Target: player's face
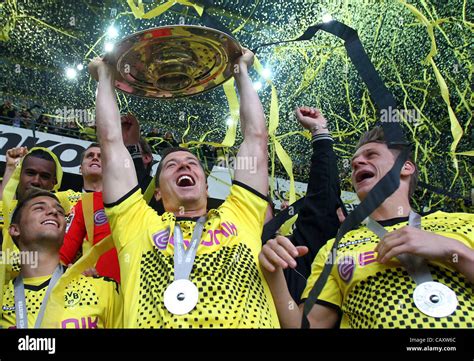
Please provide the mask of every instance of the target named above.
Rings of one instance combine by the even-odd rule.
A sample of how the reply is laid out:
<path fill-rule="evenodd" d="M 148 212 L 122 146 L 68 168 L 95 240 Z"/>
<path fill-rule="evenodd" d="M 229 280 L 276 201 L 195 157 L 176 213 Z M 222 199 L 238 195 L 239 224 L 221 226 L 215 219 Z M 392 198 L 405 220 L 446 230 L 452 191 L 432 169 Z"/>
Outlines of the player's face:
<path fill-rule="evenodd" d="M 393 165 L 395 160 L 394 154 L 389 149 L 386 144 L 380 143 L 372 142 L 364 145 L 357 150 L 352 159 L 352 183 L 358 196 L 362 201 L 370 191 L 381 178 L 386 175 Z"/>
<path fill-rule="evenodd" d="M 159 183 L 160 185 L 159 190 L 166 210 L 172 207 L 176 209 L 181 206 L 185 206 L 197 202 L 202 202 L 207 200 L 207 187 L 205 174 L 197 158 L 189 152 L 179 151 L 172 153 L 165 157 L 160 176 Z"/>
<path fill-rule="evenodd" d="M 51 191 L 56 183 L 56 167 L 55 162 L 31 156 L 25 159 L 22 165 L 20 180 L 18 187 L 18 193 L 21 198 L 29 188 L 35 187 L 50 191 Z"/>
<path fill-rule="evenodd" d="M 22 211 L 20 220 L 17 228 L 19 232 L 18 236 L 20 237 L 21 243 L 35 243 L 40 242 L 44 245 L 44 242 L 53 242 L 59 248 L 63 241 L 66 226 L 65 213 L 63 208 L 59 202 L 52 198 L 47 196 L 39 196 L 28 201 Z"/>
<path fill-rule="evenodd" d="M 81 172 L 84 178 L 92 176 L 102 176 L 101 157 L 101 151 L 99 147 L 92 147 L 87 149 L 84 156 L 81 166 Z"/>

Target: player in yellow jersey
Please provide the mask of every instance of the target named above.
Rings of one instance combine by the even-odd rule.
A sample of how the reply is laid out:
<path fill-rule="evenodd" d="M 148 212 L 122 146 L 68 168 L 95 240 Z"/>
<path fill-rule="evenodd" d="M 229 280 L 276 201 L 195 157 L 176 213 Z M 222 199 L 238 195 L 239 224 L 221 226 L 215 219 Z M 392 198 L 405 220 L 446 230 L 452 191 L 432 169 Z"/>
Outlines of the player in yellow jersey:
<path fill-rule="evenodd" d="M 335 253 L 329 254 L 334 240 L 328 242 L 319 252 L 312 266 L 312 272 L 302 296 L 302 300 L 307 299 L 326 262 L 334 263 L 328 279 L 308 317 L 311 327 L 322 328 L 339 326 L 346 328 L 474 328 L 474 214 L 435 212 L 420 218 L 412 211 L 409 200 L 416 186 L 417 170 L 413 161 L 408 159 L 401 170 L 399 188 L 373 212 L 367 225 L 348 232 L 341 240 Z M 301 326 L 303 302 L 300 308 L 287 306 L 295 303 L 288 292 L 282 268 L 295 267 L 295 259 L 306 251 L 304 247 L 294 247 L 288 239 L 280 236 L 266 243 L 260 255 L 261 264 L 277 305 L 280 321 L 283 327 L 296 328 Z M 377 127 L 363 135 L 352 160 L 352 182 L 359 197 L 362 201 L 372 188 L 391 169 L 400 150 L 390 149 L 386 145 L 382 128 Z"/>
<path fill-rule="evenodd" d="M 47 191 L 34 189 L 26 192 L 14 211 L 9 231 L 23 258 L 20 274 L 4 288 L 4 300 L 0 325 L 3 328 L 113 328 L 122 326 L 122 302 L 116 282 L 110 279 L 87 277 L 79 275 L 65 283 L 60 280 L 69 272 L 59 262 L 59 250 L 63 242 L 66 225 L 64 210 L 55 195 Z M 54 312 L 45 312 L 53 291 L 57 296 Z"/>
<path fill-rule="evenodd" d="M 29 153 L 26 147 L 19 147 L 8 150 L 6 156 L 6 168 L 2 185 L 2 196 L 0 200 L 0 226 L 3 227 L 5 217 L 9 217 L 16 205 L 16 201 L 21 199 L 27 190 L 33 187 L 56 192 L 65 210 L 69 212 L 70 208 L 75 205 L 80 198 L 80 193 L 69 190 L 61 192 L 57 192 L 61 185 L 62 175 L 62 168 L 56 156 L 47 148 L 33 148 Z M 10 206 L 8 210 L 3 208 L 4 204 L 3 199 L 8 196 L 5 192 L 5 188 L 8 182 L 16 183 L 17 187 L 10 196 L 12 198 Z M 17 167 L 18 177 L 13 176 Z"/>
<path fill-rule="evenodd" d="M 103 195 L 115 245 L 118 252 L 121 272 L 121 282 L 124 298 L 124 321 L 126 327 L 166 327 L 225 328 L 280 327 L 271 295 L 258 263 L 265 210 L 267 206 L 268 176 L 267 132 L 263 110 L 248 74 L 248 68 L 252 65 L 253 55 L 248 49 L 236 62 L 238 72 L 234 75 L 240 95 L 240 117 L 244 140 L 237 155 L 249 165 L 235 169 L 234 183 L 225 202 L 217 209 L 207 210 L 207 185 L 205 173 L 197 158 L 186 149 L 173 148 L 163 156 L 157 172 L 155 198 L 162 201 L 166 212 L 160 216 L 146 204 L 139 189 L 131 158 L 123 143 L 120 125 L 120 116 L 115 99 L 113 70 L 98 57 L 89 64 L 89 70 L 98 83 L 96 110 L 97 131 L 102 149 L 103 181 Z"/>
<path fill-rule="evenodd" d="M 58 159 L 49 149 L 40 147 L 33 148 L 26 153 L 27 149 L 23 147 L 18 149 L 12 149 L 7 151 L 5 176 L 2 182 L 2 198 L 0 201 L 0 221 L 2 253 L 11 259 L 10 262 L 0 264 L 0 285 L 5 284 L 18 273 L 18 265 L 15 260 L 17 257 L 17 249 L 12 240 L 8 232 L 10 218 L 18 200 L 21 200 L 29 189 L 36 188 L 55 191 L 58 198 L 62 206 L 68 215 L 71 208 L 76 204 L 80 197 L 80 193 L 70 190 L 58 192 L 61 185 L 63 171 Z M 1 295 L 0 296 L 0 305 L 2 304 Z"/>

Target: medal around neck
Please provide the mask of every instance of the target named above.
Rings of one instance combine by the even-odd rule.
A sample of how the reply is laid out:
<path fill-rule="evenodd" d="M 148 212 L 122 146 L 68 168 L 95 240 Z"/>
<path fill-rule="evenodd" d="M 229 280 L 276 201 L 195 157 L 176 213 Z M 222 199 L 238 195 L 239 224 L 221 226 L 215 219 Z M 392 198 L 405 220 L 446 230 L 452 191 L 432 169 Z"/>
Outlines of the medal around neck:
<path fill-rule="evenodd" d="M 208 27 L 187 25 L 169 25 L 150 29 L 133 34 L 121 40 L 114 46 L 114 50 L 106 55 L 105 59 L 117 69 L 115 87 L 125 93 L 142 97 L 163 99 L 170 98 L 180 98 L 198 94 L 209 90 L 222 84 L 232 76 L 234 68 L 233 63 L 242 53 L 242 47 L 234 38 L 225 33 Z"/>
<path fill-rule="evenodd" d="M 194 309 L 198 301 L 198 290 L 196 286 L 190 281 L 186 279 L 181 279 L 173 282 L 169 285 L 165 291 L 164 296 L 164 304 L 167 310 L 171 313 L 177 315 L 183 315 L 188 313 Z"/>
<path fill-rule="evenodd" d="M 417 308 L 426 315 L 437 318 L 449 316 L 457 309 L 458 301 L 455 292 L 448 287 L 438 282 L 431 281 L 422 283 L 417 286 L 413 294 L 414 301 Z"/>

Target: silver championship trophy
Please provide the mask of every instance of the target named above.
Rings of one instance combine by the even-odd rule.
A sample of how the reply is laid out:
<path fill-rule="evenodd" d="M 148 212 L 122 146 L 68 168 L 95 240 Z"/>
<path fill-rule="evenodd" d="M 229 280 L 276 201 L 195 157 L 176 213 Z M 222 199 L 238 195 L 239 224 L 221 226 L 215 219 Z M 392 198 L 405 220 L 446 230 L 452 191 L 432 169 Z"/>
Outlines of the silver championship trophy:
<path fill-rule="evenodd" d="M 105 59 L 114 66 L 119 74 L 116 78 L 115 86 L 125 93 L 148 98 L 179 98 L 198 94 L 209 90 L 223 83 L 233 75 L 233 63 L 242 53 L 242 48 L 234 38 L 220 31 L 202 26 L 180 25 L 173 25 L 154 28 L 133 34 L 123 39 L 115 45 L 114 50 L 106 55 Z"/>

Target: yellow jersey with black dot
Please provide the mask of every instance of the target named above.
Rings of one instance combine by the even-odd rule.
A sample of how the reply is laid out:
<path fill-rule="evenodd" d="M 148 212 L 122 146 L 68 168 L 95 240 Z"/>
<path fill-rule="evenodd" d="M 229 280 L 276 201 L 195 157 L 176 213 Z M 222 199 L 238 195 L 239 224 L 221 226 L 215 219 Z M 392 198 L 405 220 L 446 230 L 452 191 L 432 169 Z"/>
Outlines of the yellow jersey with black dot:
<path fill-rule="evenodd" d="M 258 256 L 262 246 L 261 235 L 267 203 L 266 199 L 248 187 L 235 182 L 227 199 L 220 207 L 209 211 L 189 279 L 197 286 L 199 293 L 198 303 L 194 309 L 185 315 L 173 315 L 164 307 L 164 291 L 174 280 L 174 240 L 173 233 L 175 222 L 180 224 L 186 249 L 188 246 L 197 220 L 176 218 L 172 213 L 164 213 L 161 217 L 145 203 L 139 189 L 134 189 L 114 205 L 105 205 L 119 259 L 121 272 L 121 285 L 124 297 L 124 327 L 153 328 L 238 328 L 270 328 L 279 327 L 278 317 L 268 286 L 260 270 Z"/>
<path fill-rule="evenodd" d="M 376 261 L 377 255 L 374 250 L 380 239 L 365 226 L 346 234 L 340 242 L 336 254 L 328 254 L 335 240 L 328 242 L 319 252 L 312 265 L 312 272 L 301 298 L 306 299 L 319 276 L 327 260 L 336 260 L 327 282 L 318 299 L 317 303 L 342 311 L 341 327 L 346 328 L 474 328 L 474 287 L 464 276 L 441 262 L 429 261 L 428 265 L 434 280 L 447 286 L 455 292 L 458 300 L 458 306 L 454 313 L 446 317 L 438 318 L 427 316 L 417 309 L 414 303 L 413 296 L 416 284 L 397 259 L 393 258 L 387 264 L 381 264 Z M 463 213 L 446 213 L 441 211 L 422 217 L 421 226 L 423 230 L 458 240 L 470 248 L 474 249 L 474 215 Z M 407 225 L 405 221 L 385 228 L 389 232 Z"/>
<path fill-rule="evenodd" d="M 80 275 L 72 280 L 61 292 L 64 296 L 62 306 L 54 308 L 59 311 L 48 317 L 48 322 L 52 322 L 50 328 L 70 328 L 83 329 L 106 328 L 121 328 L 123 324 L 123 318 L 122 301 L 118 284 L 112 279 L 104 277 L 87 277 Z M 24 279 L 25 297 L 27 312 L 28 328 L 33 328 L 52 275 Z M 3 309 L 0 328 L 16 328 L 16 318 L 13 280 L 4 289 Z"/>

